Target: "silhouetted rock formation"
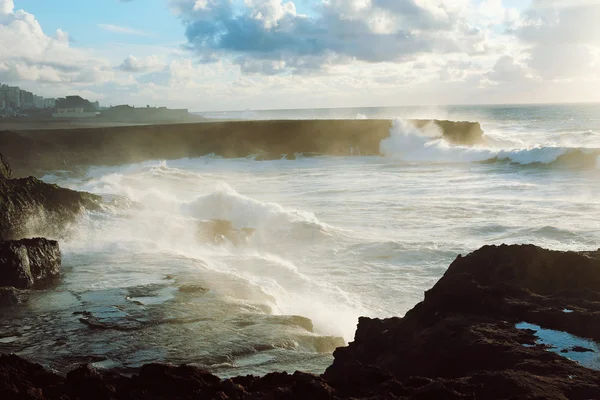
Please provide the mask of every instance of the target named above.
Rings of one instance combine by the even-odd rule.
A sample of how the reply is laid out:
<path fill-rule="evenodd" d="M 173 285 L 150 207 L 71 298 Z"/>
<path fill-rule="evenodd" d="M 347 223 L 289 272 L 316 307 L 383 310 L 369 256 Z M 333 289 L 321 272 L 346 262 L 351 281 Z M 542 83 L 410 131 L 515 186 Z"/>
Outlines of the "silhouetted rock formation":
<path fill-rule="evenodd" d="M 0 399 L 178 399 L 201 398 L 237 399 L 532 399 L 585 399 L 600 398 L 600 372 L 586 368 L 548 350 L 547 346 L 536 344 L 535 330 L 518 330 L 514 324 L 524 321 L 597 339 L 600 313 L 600 252 L 555 252 L 532 246 L 487 246 L 465 257 L 458 257 L 438 283 L 426 293 L 425 300 L 417 305 L 402 318 L 378 319 L 360 318 L 354 343 L 335 351 L 333 364 L 324 375 L 273 373 L 260 378 L 248 376 L 223 380 L 203 370 L 191 366 L 145 365 L 135 376 L 125 377 L 112 373 L 102 373 L 83 365 L 63 378 L 15 356 L 0 356 Z"/>
<path fill-rule="evenodd" d="M 0 286 L 8 287 L 9 286 L 22 289 L 31 288 L 59 275 L 61 266 L 61 255 L 58 242 L 36 237 L 35 239 L 25 239 L 17 241 L 0 241 Z"/>
<path fill-rule="evenodd" d="M 556 354 L 548 352 L 544 346 L 535 345 L 535 332 L 516 329 L 515 324 L 524 321 L 586 337 L 598 338 L 600 322 L 600 252 L 555 252 L 532 246 L 487 246 L 465 257 L 459 256 L 436 285 L 426 293 L 425 300 L 407 313 L 405 317 L 381 320 L 365 318 L 360 319 L 354 342 L 347 347 L 336 350 L 334 363 L 324 375 L 329 384 L 346 394 L 368 394 L 384 375 L 402 382 L 408 382 L 416 376 L 439 380 L 448 388 L 464 394 L 474 394 L 478 399 L 527 398 L 583 399 L 600 397 L 600 373 L 585 368 Z M 374 378 L 367 374 L 368 370 L 379 371 Z M 563 312 L 564 308 L 573 309 L 572 313 Z"/>
<path fill-rule="evenodd" d="M 20 291 L 18 289 L 8 286 L 10 287 L 0 287 L 0 307 L 16 305 L 21 301 Z"/>
<path fill-rule="evenodd" d="M 33 177 L 18 179 L 10 179 L 0 178 L 0 240 L 13 240 L 34 235 L 55 237 L 61 235 L 67 224 L 75 219 L 83 208 L 95 209 L 99 207 L 100 197 L 92 194 L 65 189 L 58 186 L 45 183 Z M 2 169 L 11 171 L 6 163 L 2 162 Z M 11 176 L 4 172 L 3 176 Z"/>
<path fill-rule="evenodd" d="M 0 156 L 0 180 L 4 180 L 9 179 L 11 178 L 12 172 L 9 165 L 8 164 L 4 159 L 1 153 Z"/>
<path fill-rule="evenodd" d="M 380 142 L 389 136 L 392 122 L 387 120 L 284 120 L 280 121 L 235 121 L 189 124 L 155 125 L 103 128 L 12 132 L 0 132 L 0 147 L 17 175 L 30 174 L 42 170 L 68 169 L 81 165 L 115 165 L 157 159 L 174 159 L 214 154 L 226 157 L 245 157 L 258 154 L 257 160 L 280 159 L 286 154 L 288 160 L 295 159 L 295 153 L 312 153 L 338 156 L 359 155 L 380 155 Z M 413 124 L 421 128 L 431 124 L 438 127 L 444 138 L 451 143 L 469 145 L 481 142 L 483 133 L 479 123 L 445 121 L 413 120 Z"/>

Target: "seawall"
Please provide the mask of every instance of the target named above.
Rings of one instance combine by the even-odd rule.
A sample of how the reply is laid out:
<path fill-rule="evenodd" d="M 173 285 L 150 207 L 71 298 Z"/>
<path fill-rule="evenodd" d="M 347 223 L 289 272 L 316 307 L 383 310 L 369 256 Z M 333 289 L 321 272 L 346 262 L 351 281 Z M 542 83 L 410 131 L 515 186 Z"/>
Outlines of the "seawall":
<path fill-rule="evenodd" d="M 52 169 L 66 169 L 79 165 L 114 165 L 154 159 L 172 159 L 201 156 L 213 153 L 225 157 L 244 157 L 254 154 L 260 154 L 275 158 L 296 153 L 314 153 L 338 156 L 354 154 L 378 155 L 380 141 L 388 136 L 393 121 L 387 120 L 283 120 L 279 121 L 234 121 L 185 124 L 155 125 L 59 130 L 44 130 L 13 132 L 9 131 L 0 132 L 0 149 L 7 158 L 17 175 Z M 445 139 L 454 144 L 472 144 L 480 141 L 483 133 L 478 122 L 467 122 L 415 120 L 410 122 L 420 128 L 432 124 L 437 125 Z"/>

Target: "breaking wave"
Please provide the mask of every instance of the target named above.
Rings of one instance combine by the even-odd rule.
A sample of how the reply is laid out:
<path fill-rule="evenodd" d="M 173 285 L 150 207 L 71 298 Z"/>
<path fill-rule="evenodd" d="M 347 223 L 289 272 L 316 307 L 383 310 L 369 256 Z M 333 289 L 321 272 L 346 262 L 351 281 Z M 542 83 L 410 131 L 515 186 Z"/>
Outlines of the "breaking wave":
<path fill-rule="evenodd" d="M 206 195 L 199 197 L 192 201 L 182 204 L 182 209 L 185 214 L 200 220 L 216 219 L 229 221 L 235 228 L 251 228 L 259 231 L 268 229 L 273 233 L 279 233 L 290 228 L 306 229 L 311 231 L 324 233 L 328 230 L 328 226 L 320 222 L 312 213 L 294 209 L 289 209 L 273 202 L 265 202 L 242 195 L 225 183 L 220 183 L 217 189 Z"/>
<path fill-rule="evenodd" d="M 396 120 L 391 128 L 389 137 L 380 142 L 380 153 L 387 157 L 409 162 L 443 163 L 502 162 L 524 165 L 555 165 L 578 168 L 600 168 L 600 148 L 588 147 L 576 147 L 558 146 L 552 144 L 522 147 L 522 141 L 499 134 L 485 135 L 486 145 L 472 147 L 451 145 L 434 132 L 424 129 L 420 130 L 403 121 Z"/>

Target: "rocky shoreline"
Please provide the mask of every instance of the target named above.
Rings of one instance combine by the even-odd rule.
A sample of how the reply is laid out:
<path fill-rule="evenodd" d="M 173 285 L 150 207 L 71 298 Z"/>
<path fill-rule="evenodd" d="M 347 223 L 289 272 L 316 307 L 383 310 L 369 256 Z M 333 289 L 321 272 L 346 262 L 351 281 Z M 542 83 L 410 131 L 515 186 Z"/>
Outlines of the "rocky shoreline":
<path fill-rule="evenodd" d="M 100 208 L 101 198 L 97 195 L 65 189 L 58 186 L 45 183 L 32 176 L 26 178 L 12 179 L 12 169 L 0 153 L 0 240 L 12 240 L 35 236 L 58 237 L 65 233 L 67 227 L 80 213 L 83 209 L 96 210 Z"/>
<path fill-rule="evenodd" d="M 484 246 L 466 257 L 459 256 L 433 288 L 425 293 L 425 299 L 401 318 L 378 319 L 360 318 L 353 343 L 335 350 L 333 364 L 320 376 L 304 373 L 272 373 L 263 377 L 243 376 L 224 380 L 193 365 L 176 366 L 153 364 L 145 365 L 132 376 L 123 376 L 113 371 L 81 366 L 63 376 L 14 355 L 0 355 L 0 399 L 171 399 L 211 398 L 224 399 L 347 399 L 585 399 L 600 398 L 600 352 L 592 340 L 600 340 L 600 250 L 587 252 L 563 252 L 546 250 L 532 245 L 508 246 Z M 46 184 L 34 178 L 11 179 L 11 169 L 0 155 L 0 240 L 0 285 L 0 307 L 10 307 L 21 300 L 21 289 L 39 288 L 60 274 L 60 250 L 57 242 L 45 239 L 22 239 L 34 232 L 63 234 L 68 225 L 84 209 L 101 207 L 99 197 Z M 549 330 L 588 339 L 589 345 L 558 345 L 541 339 L 541 330 Z M 40 210 L 47 216 L 43 224 L 32 225 L 29 221 L 38 217 Z M 577 354 L 590 354 L 586 362 Z"/>
<path fill-rule="evenodd" d="M 600 372 L 566 358 L 579 351 L 595 352 L 585 348 L 553 349 L 550 344 L 541 343 L 536 330 L 519 328 L 517 324 L 526 322 L 596 340 L 600 333 L 600 252 L 562 252 L 546 250 L 532 245 L 484 247 L 465 257 L 459 256 L 432 289 L 426 292 L 425 299 L 404 316 L 381 320 L 365 318 L 359 320 L 354 342 L 335 351 L 333 364 L 320 376 L 303 373 L 272 373 L 262 377 L 242 376 L 224 380 L 192 365 L 177 366 L 153 364 L 143 366 L 136 375 L 126 376 L 81 365 L 64 377 L 15 356 L 0 356 L 0 397 L 4 399 L 178 399 L 201 398 L 236 399 L 381 399 L 585 399 L 600 398 Z"/>
<path fill-rule="evenodd" d="M 0 131 L 0 148 L 18 176 L 31 175 L 41 175 L 43 171 L 72 170 L 82 166 L 97 165 L 117 165 L 161 159 L 173 159 L 204 156 L 210 154 L 230 158 L 245 157 L 255 155 L 257 160 L 294 159 L 296 154 L 322 154 L 336 156 L 361 155 L 380 155 L 380 142 L 389 136 L 393 121 L 387 120 L 283 120 L 279 121 L 231 121 L 182 124 L 133 126 L 21 131 Z M 411 120 L 411 124 L 420 129 L 430 125 L 450 143 L 466 145 L 482 142 L 483 131 L 479 123 L 435 120 Z"/>
<path fill-rule="evenodd" d="M 34 236 L 47 236 L 57 238 L 67 234 L 69 225 L 74 222 L 84 209 L 95 210 L 101 207 L 101 197 L 92 194 L 74 191 L 45 183 L 33 177 L 12 179 L 12 169 L 0 153 L 0 306 L 18 303 L 21 299 L 21 289 L 29 289 L 45 285 L 59 275 L 61 264 L 61 255 L 58 242 Z"/>

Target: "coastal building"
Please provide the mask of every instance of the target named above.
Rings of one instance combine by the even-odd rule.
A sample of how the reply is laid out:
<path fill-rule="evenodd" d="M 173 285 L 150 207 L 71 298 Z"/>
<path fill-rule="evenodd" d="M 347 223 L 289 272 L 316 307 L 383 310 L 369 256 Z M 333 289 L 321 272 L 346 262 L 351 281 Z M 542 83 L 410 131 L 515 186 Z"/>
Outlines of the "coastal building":
<path fill-rule="evenodd" d="M 92 118 L 97 116 L 97 112 L 93 111 L 87 111 L 82 107 L 74 107 L 70 108 L 57 108 L 52 115 L 53 118 Z"/>
<path fill-rule="evenodd" d="M 5 102 L 5 109 L 21 109 L 21 104 L 20 87 L 13 87 L 6 85 L 0 85 L 0 99 L 3 99 Z"/>
<path fill-rule="evenodd" d="M 165 107 L 149 107 L 151 106 L 137 108 L 126 105 L 120 105 L 102 111 L 100 116 L 111 121 L 140 123 L 163 122 L 173 122 L 185 119 L 189 117 L 189 113 L 187 109 L 169 109 Z"/>
<path fill-rule="evenodd" d="M 96 112 L 97 110 L 95 105 L 90 101 L 79 96 L 67 96 L 64 98 L 60 98 L 56 100 L 56 109 L 71 109 L 82 108 L 84 112 Z"/>
<path fill-rule="evenodd" d="M 33 93 L 25 90 L 19 90 L 20 104 L 20 108 L 23 109 L 30 109 L 35 107 L 34 97 Z"/>
<path fill-rule="evenodd" d="M 56 101 L 56 99 L 52 98 L 45 98 L 41 96 L 38 96 L 34 95 L 34 106 L 39 109 L 46 109 L 55 107 Z"/>
<path fill-rule="evenodd" d="M 16 86 L 9 86 L 5 84 L 0 84 L 0 110 L 10 110 L 14 111 L 19 110 L 46 109 L 55 107 L 56 99 L 52 98 L 46 98 L 33 94 L 33 93 Z"/>

